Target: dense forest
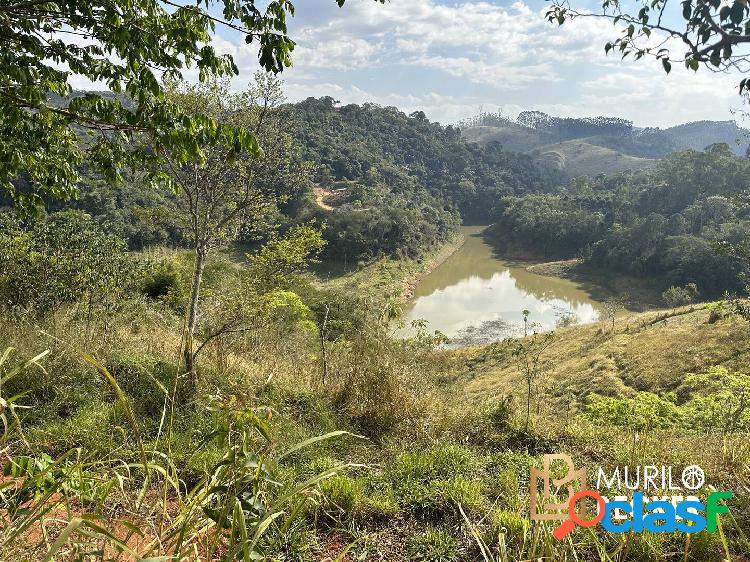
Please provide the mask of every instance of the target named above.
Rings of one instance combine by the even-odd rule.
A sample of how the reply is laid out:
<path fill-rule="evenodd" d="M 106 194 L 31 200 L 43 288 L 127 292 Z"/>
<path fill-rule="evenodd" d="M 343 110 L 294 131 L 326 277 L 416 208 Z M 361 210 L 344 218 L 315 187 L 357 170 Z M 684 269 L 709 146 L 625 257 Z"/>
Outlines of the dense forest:
<path fill-rule="evenodd" d="M 502 196 L 551 191 L 559 178 L 535 165 L 530 157 L 504 151 L 497 143 L 479 146 L 462 140 L 459 129 L 430 122 L 423 114 L 407 115 L 395 108 L 384 108 L 373 104 L 338 106 L 331 97 L 282 105 L 286 133 L 295 138 L 295 146 L 287 151 L 289 164 L 311 172 L 263 220 L 286 227 L 312 220 L 324 227 L 326 246 L 323 257 L 352 264 L 366 262 L 378 256 L 414 257 L 450 238 L 461 221 L 485 223 L 491 219 L 491 211 Z M 51 211 L 73 208 L 87 212 L 125 239 L 132 250 L 162 245 L 182 248 L 188 244 L 187 226 L 181 216 L 178 197 L 168 191 L 152 189 L 144 185 L 141 176 L 135 175 L 118 184 L 102 179 L 90 170 L 85 170 L 79 197 L 71 202 L 48 200 L 47 209 Z M 337 193 L 335 213 L 318 206 L 311 196 L 314 185 Z M 237 242 L 251 247 L 263 234 L 243 227 Z"/>
<path fill-rule="evenodd" d="M 575 179 L 557 193 L 504 198 L 495 224 L 488 235 L 498 245 L 515 245 L 540 252 L 548 257 L 579 257 L 592 266 L 644 277 L 660 277 L 668 284 L 696 283 L 705 297 L 717 297 L 726 290 L 739 291 L 744 285 L 740 276 L 747 266 L 729 247 L 743 245 L 750 233 L 750 209 L 744 196 L 750 180 L 750 159 L 736 156 L 726 144 L 716 144 L 701 152 L 691 150 L 670 154 L 652 171 L 622 173 L 617 175 Z"/>

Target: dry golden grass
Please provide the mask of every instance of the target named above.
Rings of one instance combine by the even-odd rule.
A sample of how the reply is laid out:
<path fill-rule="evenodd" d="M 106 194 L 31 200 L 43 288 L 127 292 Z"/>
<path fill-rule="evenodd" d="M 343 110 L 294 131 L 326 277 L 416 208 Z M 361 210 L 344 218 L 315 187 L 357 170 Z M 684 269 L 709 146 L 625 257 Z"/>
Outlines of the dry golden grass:
<path fill-rule="evenodd" d="M 554 343 L 542 356 L 548 367 L 543 384 L 552 396 L 577 398 L 592 392 L 608 395 L 631 396 L 637 391 L 663 392 L 675 389 L 687 373 L 701 372 L 714 365 L 720 365 L 736 371 L 747 371 L 750 364 L 750 328 L 747 322 L 738 318 L 727 318 L 712 324 L 708 323 L 709 311 L 702 306 L 624 315 L 616 320 L 614 331 L 604 322 L 558 330 Z M 463 366 L 460 377 L 465 380 L 463 391 L 474 401 L 493 394 L 522 392 L 523 383 L 519 370 L 510 352 L 510 343 L 500 343 L 487 348 L 473 348 L 455 352 Z"/>

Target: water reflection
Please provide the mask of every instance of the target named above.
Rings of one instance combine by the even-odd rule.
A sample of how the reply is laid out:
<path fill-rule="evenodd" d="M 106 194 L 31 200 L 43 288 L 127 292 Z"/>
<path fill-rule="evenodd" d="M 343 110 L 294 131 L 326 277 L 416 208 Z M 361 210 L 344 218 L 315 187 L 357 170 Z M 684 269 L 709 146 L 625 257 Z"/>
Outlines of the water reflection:
<path fill-rule="evenodd" d="M 571 281 L 528 273 L 523 264 L 514 264 L 495 258 L 491 248 L 482 241 L 478 227 L 466 227 L 467 241 L 455 254 L 428 276 L 417 286 L 411 308 L 406 317 L 407 333 L 411 332 L 409 326 L 412 320 L 423 319 L 427 321 L 429 331 L 438 330 L 451 338 L 451 345 L 470 345 L 494 341 L 523 333 L 523 309 L 530 310 L 529 320 L 537 331 L 551 330 L 566 315 L 580 323 L 594 322 L 598 317 L 597 304 L 581 286 Z"/>

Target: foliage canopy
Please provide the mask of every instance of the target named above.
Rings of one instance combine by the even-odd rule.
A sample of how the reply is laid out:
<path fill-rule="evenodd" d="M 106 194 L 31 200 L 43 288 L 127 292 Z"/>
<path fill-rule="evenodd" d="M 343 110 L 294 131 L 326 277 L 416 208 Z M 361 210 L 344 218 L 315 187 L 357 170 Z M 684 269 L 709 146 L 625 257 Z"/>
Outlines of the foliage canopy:
<path fill-rule="evenodd" d="M 294 42 L 288 35 L 286 18 L 294 13 L 294 5 L 289 0 L 260 1 L 207 0 L 185 5 L 168 0 L 102 1 L 31 1 L 11 0 L 0 5 L 0 188 L 10 193 L 16 203 L 28 209 L 40 207 L 44 196 L 68 199 L 76 194 L 80 165 L 86 161 L 111 181 L 121 180 L 123 167 L 146 168 L 149 183 L 169 186 L 170 180 L 156 167 L 166 153 L 183 162 L 204 160 L 204 144 L 220 142 L 235 151 L 261 152 L 252 132 L 219 124 L 208 115 L 191 115 L 166 98 L 160 77 L 181 78 L 184 71 L 195 66 L 201 79 L 238 74 L 238 68 L 230 55 L 218 54 L 210 42 L 217 26 L 225 26 L 244 35 L 246 43 L 257 45 L 259 64 L 263 69 L 277 73 L 290 64 Z M 113 94 L 89 93 L 73 96 L 71 81 L 76 76 L 104 85 Z M 139 134 L 148 137 L 149 150 L 139 149 L 130 141 Z M 335 0 L 341 7 L 345 0 Z"/>

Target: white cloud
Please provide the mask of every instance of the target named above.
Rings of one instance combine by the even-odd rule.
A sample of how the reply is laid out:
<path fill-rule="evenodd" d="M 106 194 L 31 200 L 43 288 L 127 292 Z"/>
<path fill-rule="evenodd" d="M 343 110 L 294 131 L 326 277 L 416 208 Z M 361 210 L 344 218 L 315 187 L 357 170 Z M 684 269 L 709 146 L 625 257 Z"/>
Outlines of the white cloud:
<path fill-rule="evenodd" d="M 422 109 L 433 119 L 449 123 L 475 113 L 481 105 L 486 109 L 503 107 L 508 114 L 525 109 L 537 109 L 565 116 L 614 115 L 631 119 L 637 124 L 666 126 L 689 120 L 731 118 L 729 108 L 739 105 L 735 76 L 718 75 L 702 70 L 696 75 L 675 63 L 671 74 L 667 77 L 656 60 L 620 61 L 619 55 L 605 55 L 603 45 L 618 35 L 619 29 L 599 18 L 581 17 L 556 27 L 545 20 L 546 7 L 537 9 L 520 0 L 506 6 L 488 1 L 466 1 L 448 6 L 436 0 L 394 0 L 384 5 L 370 0 L 349 0 L 343 9 L 332 8 L 332 0 L 308 0 L 310 4 L 300 4 L 290 31 L 298 45 L 294 53 L 295 67 L 287 72 L 290 99 L 333 94 L 345 103 L 370 101 L 409 110 Z M 257 54 L 245 45 L 220 40 L 220 51 L 232 53 L 246 78 L 257 66 Z"/>
<path fill-rule="evenodd" d="M 667 77 L 656 60 L 621 61 L 618 55 L 605 56 L 603 44 L 618 35 L 618 29 L 598 18 L 582 16 L 560 27 L 545 21 L 546 7 L 532 8 L 526 0 L 518 0 L 504 5 L 486 0 L 445 4 L 440 0 L 393 0 L 384 5 L 370 0 L 348 0 L 343 10 L 336 8 L 333 0 L 306 0 L 297 4 L 297 17 L 290 21 L 290 34 L 298 43 L 293 55 L 295 66 L 285 72 L 290 100 L 331 94 L 346 103 L 367 101 L 396 106 L 407 111 L 424 110 L 430 118 L 449 124 L 476 113 L 480 106 L 489 111 L 501 107 L 507 115 L 526 109 L 536 109 L 563 116 L 614 115 L 633 120 L 638 125 L 666 126 L 690 120 L 731 118 L 730 109 L 741 105 L 736 89 L 739 74 L 723 75 L 702 70 L 695 74 L 674 63 L 672 73 Z M 215 37 L 214 45 L 220 53 L 232 54 L 241 72 L 233 87 L 244 88 L 258 67 L 256 44 L 246 45 L 241 36 Z M 103 87 L 73 76 L 72 83 L 79 88 Z M 194 69 L 185 72 L 186 79 L 198 80 Z M 672 44 L 674 56 L 681 54 L 681 44 Z"/>
<path fill-rule="evenodd" d="M 450 6 L 437 3 L 433 0 L 410 0 L 406 3 L 380 5 L 374 2 L 356 2 L 349 4 L 325 25 L 310 26 L 299 29 L 298 48 L 294 55 L 301 63 L 334 70 L 373 67 L 386 63 L 441 70 L 479 84 L 491 85 L 499 89 L 524 87 L 531 81 L 556 79 L 555 62 L 569 62 L 603 50 L 602 46 L 609 34 L 593 21 L 581 18 L 556 31 L 545 20 L 542 12 L 536 12 L 520 0 L 507 8 L 488 2 L 467 2 Z"/>
<path fill-rule="evenodd" d="M 325 44 L 317 48 L 308 48 L 304 42 L 294 50 L 294 64 L 303 68 L 325 68 L 333 70 L 348 70 L 375 66 L 378 54 L 383 52 L 382 46 L 377 43 L 354 37 L 334 37 L 326 40 Z"/>

